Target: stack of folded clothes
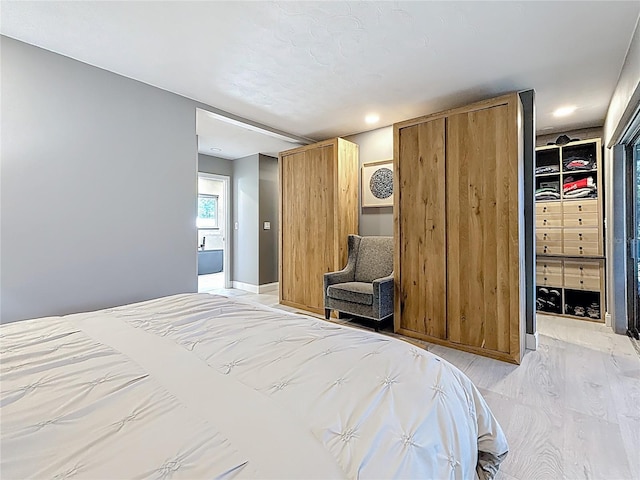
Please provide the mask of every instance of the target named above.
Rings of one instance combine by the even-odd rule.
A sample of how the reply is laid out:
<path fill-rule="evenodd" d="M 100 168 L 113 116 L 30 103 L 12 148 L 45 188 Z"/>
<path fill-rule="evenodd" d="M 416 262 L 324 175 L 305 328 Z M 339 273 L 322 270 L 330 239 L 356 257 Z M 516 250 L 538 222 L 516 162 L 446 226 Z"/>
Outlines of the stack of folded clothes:
<path fill-rule="evenodd" d="M 563 160 L 563 167 L 565 171 L 569 171 L 592 170 L 595 166 L 595 160 L 589 157 L 577 156 L 572 156 Z"/>
<path fill-rule="evenodd" d="M 563 196 L 568 199 L 579 198 L 593 198 L 597 197 L 597 187 L 593 180 L 592 176 L 577 180 L 572 177 L 565 178 L 563 186 Z"/>
<path fill-rule="evenodd" d="M 537 189 L 535 193 L 535 197 L 536 201 L 555 200 L 560 199 L 560 193 L 556 189 L 547 187 L 545 188 L 541 188 Z"/>
<path fill-rule="evenodd" d="M 551 165 L 549 166 L 540 166 L 536 168 L 535 173 L 536 175 L 540 174 L 553 173 L 558 173 L 559 171 L 559 166 L 557 165 Z"/>

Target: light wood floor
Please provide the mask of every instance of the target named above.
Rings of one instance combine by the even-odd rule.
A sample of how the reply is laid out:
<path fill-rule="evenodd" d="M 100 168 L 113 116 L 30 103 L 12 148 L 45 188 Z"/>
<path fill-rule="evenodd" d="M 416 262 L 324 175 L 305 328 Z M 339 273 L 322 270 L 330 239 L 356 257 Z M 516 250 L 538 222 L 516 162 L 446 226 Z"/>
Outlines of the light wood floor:
<path fill-rule="evenodd" d="M 454 364 L 469 376 L 482 393 L 504 430 L 510 445 L 510 452 L 498 475 L 498 480 L 561 479 L 640 479 L 640 358 L 628 337 L 614 334 L 605 325 L 572 319 L 538 315 L 539 347 L 537 351 L 528 351 L 521 365 L 517 366 L 451 349 L 421 342 L 426 349 Z M 288 310 L 292 309 L 278 305 L 278 292 L 256 295 L 236 290 L 217 290 L 210 293 L 219 293 Z"/>

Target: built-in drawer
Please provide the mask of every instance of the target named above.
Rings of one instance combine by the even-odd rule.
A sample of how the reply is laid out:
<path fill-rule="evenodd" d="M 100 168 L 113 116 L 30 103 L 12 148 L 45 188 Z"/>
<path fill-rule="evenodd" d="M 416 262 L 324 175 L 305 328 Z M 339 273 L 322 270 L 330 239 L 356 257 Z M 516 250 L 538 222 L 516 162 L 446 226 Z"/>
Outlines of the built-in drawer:
<path fill-rule="evenodd" d="M 598 228 L 590 227 L 583 228 L 564 228 L 563 238 L 565 241 L 581 243 L 580 242 L 592 243 L 596 243 L 600 241 Z"/>
<path fill-rule="evenodd" d="M 564 266 L 564 287 L 567 288 L 594 291 L 600 291 L 601 285 L 601 270 L 599 262 L 581 262 L 565 261 Z"/>
<path fill-rule="evenodd" d="M 536 261 L 536 284 L 542 286 L 552 286 L 559 287 L 563 285 L 563 264 L 562 260 L 544 259 Z"/>
<path fill-rule="evenodd" d="M 568 213 L 566 211 L 563 216 L 563 221 L 564 227 L 598 227 L 598 216 L 597 212 Z"/>
<path fill-rule="evenodd" d="M 562 203 L 558 202 L 536 202 L 536 215 L 542 215 L 558 213 L 562 213 Z"/>
<path fill-rule="evenodd" d="M 544 242 L 536 242 L 536 252 L 542 254 L 548 254 L 552 255 L 557 254 L 563 254 L 563 241 L 546 241 Z"/>
<path fill-rule="evenodd" d="M 562 242 L 563 238 L 563 229 L 559 228 L 536 228 L 536 243 L 558 242 Z"/>
<path fill-rule="evenodd" d="M 575 261 L 565 260 L 564 265 L 564 273 L 573 276 L 597 278 L 599 282 L 601 272 L 601 266 L 600 262 L 596 261 Z"/>
<path fill-rule="evenodd" d="M 562 227 L 563 218 L 561 213 L 549 213 L 551 214 L 536 215 L 536 228 L 555 227 Z"/>
<path fill-rule="evenodd" d="M 565 255 L 576 256 L 597 256 L 601 254 L 600 250 L 600 246 L 599 242 L 580 242 L 570 241 L 564 240 L 563 252 Z"/>
<path fill-rule="evenodd" d="M 597 214 L 598 209 L 597 200 L 565 200 L 563 203 L 563 210 L 565 214 L 580 214 L 586 212 L 591 212 Z"/>

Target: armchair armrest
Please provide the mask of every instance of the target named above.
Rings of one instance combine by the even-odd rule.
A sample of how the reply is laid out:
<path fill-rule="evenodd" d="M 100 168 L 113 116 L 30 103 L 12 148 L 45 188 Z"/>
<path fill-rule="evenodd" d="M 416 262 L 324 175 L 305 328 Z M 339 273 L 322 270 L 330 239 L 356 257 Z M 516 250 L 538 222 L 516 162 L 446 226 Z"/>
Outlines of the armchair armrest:
<path fill-rule="evenodd" d="M 327 290 L 329 286 L 340 283 L 351 282 L 354 280 L 355 272 L 355 261 L 351 262 L 351 258 L 349 258 L 349 261 L 344 269 L 336 272 L 325 273 L 323 277 L 323 295 L 327 295 Z"/>
<path fill-rule="evenodd" d="M 334 272 L 325 273 L 323 277 L 324 295 L 326 295 L 328 286 L 336 284 L 354 281 L 357 252 L 360 242 L 360 237 L 353 235 L 349 235 L 348 240 L 348 245 L 349 253 L 347 263 L 344 269 Z"/>
<path fill-rule="evenodd" d="M 388 276 L 373 280 L 373 302 L 374 312 L 377 314 L 378 318 L 383 318 L 393 313 L 394 307 L 394 274 L 393 272 Z"/>

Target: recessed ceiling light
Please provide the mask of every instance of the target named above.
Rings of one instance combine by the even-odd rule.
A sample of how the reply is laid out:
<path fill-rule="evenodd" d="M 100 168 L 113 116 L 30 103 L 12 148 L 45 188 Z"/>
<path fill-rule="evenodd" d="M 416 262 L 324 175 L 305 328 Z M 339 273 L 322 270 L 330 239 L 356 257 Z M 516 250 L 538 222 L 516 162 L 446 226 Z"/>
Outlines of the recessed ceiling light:
<path fill-rule="evenodd" d="M 368 124 L 373 124 L 378 122 L 380 118 L 378 114 L 368 114 L 365 118 L 365 122 Z"/>
<path fill-rule="evenodd" d="M 562 117 L 570 115 L 574 113 L 577 107 L 575 106 L 567 106 L 556 109 L 552 114 L 556 117 Z"/>
<path fill-rule="evenodd" d="M 210 151 L 218 152 L 222 151 L 222 149 L 217 147 L 212 147 L 211 146 Z"/>

